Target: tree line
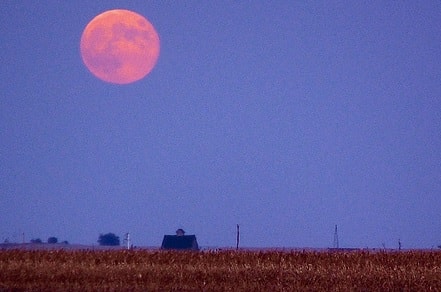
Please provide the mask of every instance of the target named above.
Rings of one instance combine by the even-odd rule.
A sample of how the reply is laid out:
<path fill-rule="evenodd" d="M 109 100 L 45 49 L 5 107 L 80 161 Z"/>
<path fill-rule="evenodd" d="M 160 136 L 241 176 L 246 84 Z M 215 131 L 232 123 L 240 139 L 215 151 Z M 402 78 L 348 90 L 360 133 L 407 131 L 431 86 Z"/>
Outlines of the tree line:
<path fill-rule="evenodd" d="M 108 233 L 104 234 L 100 234 L 97 241 L 100 246 L 119 246 L 120 244 L 120 240 L 119 236 L 118 236 L 113 233 Z M 52 236 L 47 239 L 47 243 L 50 244 L 55 244 L 59 243 L 58 238 L 53 236 Z M 43 242 L 40 238 L 35 238 L 30 240 L 31 243 L 40 244 L 44 243 Z M 61 243 L 65 244 L 69 244 L 68 241 L 62 241 Z"/>

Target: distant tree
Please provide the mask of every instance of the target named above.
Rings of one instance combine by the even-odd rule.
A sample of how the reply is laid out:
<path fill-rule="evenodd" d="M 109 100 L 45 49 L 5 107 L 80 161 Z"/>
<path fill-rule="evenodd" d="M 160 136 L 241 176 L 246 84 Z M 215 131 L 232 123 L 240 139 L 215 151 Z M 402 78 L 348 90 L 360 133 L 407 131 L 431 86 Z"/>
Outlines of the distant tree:
<path fill-rule="evenodd" d="M 119 237 L 112 233 L 108 233 L 106 234 L 100 234 L 97 242 L 102 246 L 118 246 L 120 245 L 120 241 Z"/>
<path fill-rule="evenodd" d="M 70 243 L 66 240 L 65 240 L 60 243 L 64 244 L 68 244 Z"/>
<path fill-rule="evenodd" d="M 55 237 L 49 237 L 47 242 L 50 244 L 54 244 L 58 243 L 58 239 Z"/>
<path fill-rule="evenodd" d="M 35 239 L 31 239 L 31 241 L 29 242 L 34 243 L 42 243 L 42 240 L 39 238 Z"/>
<path fill-rule="evenodd" d="M 441 245 L 438 245 L 438 248 L 441 249 Z"/>

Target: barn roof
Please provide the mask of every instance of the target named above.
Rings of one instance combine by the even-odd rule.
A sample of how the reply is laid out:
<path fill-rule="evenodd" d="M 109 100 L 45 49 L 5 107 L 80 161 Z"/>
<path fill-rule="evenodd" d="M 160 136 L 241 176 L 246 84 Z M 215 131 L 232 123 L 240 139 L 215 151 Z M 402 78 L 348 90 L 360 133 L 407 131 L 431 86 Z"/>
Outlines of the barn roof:
<path fill-rule="evenodd" d="M 164 236 L 161 247 L 163 249 L 187 250 L 197 250 L 199 249 L 197 241 L 195 235 L 183 235 L 179 236 L 175 235 L 164 235 Z"/>

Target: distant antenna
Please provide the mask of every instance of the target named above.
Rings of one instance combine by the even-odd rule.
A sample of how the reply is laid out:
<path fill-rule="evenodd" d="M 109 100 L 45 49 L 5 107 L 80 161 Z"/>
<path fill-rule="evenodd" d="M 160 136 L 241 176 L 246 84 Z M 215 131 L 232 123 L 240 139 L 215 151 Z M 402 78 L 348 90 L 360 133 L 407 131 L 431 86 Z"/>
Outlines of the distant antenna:
<path fill-rule="evenodd" d="M 239 224 L 237 224 L 237 229 L 236 244 L 236 249 L 237 251 L 239 247 L 240 233 Z"/>
<path fill-rule="evenodd" d="M 333 247 L 338 249 L 339 248 L 339 244 L 338 233 L 337 225 L 335 225 L 334 238 Z"/>

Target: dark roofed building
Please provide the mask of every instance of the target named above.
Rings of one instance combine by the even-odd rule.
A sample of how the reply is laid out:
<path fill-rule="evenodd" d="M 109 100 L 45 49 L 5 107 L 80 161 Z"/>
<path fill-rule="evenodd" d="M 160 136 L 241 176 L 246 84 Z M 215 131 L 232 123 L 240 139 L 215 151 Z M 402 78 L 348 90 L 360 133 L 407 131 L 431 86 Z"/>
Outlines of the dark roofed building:
<path fill-rule="evenodd" d="M 195 235 L 185 235 L 185 234 L 184 230 L 180 229 L 176 230 L 176 235 L 164 235 L 163 241 L 162 242 L 161 249 L 184 250 L 199 250 L 197 240 Z"/>

